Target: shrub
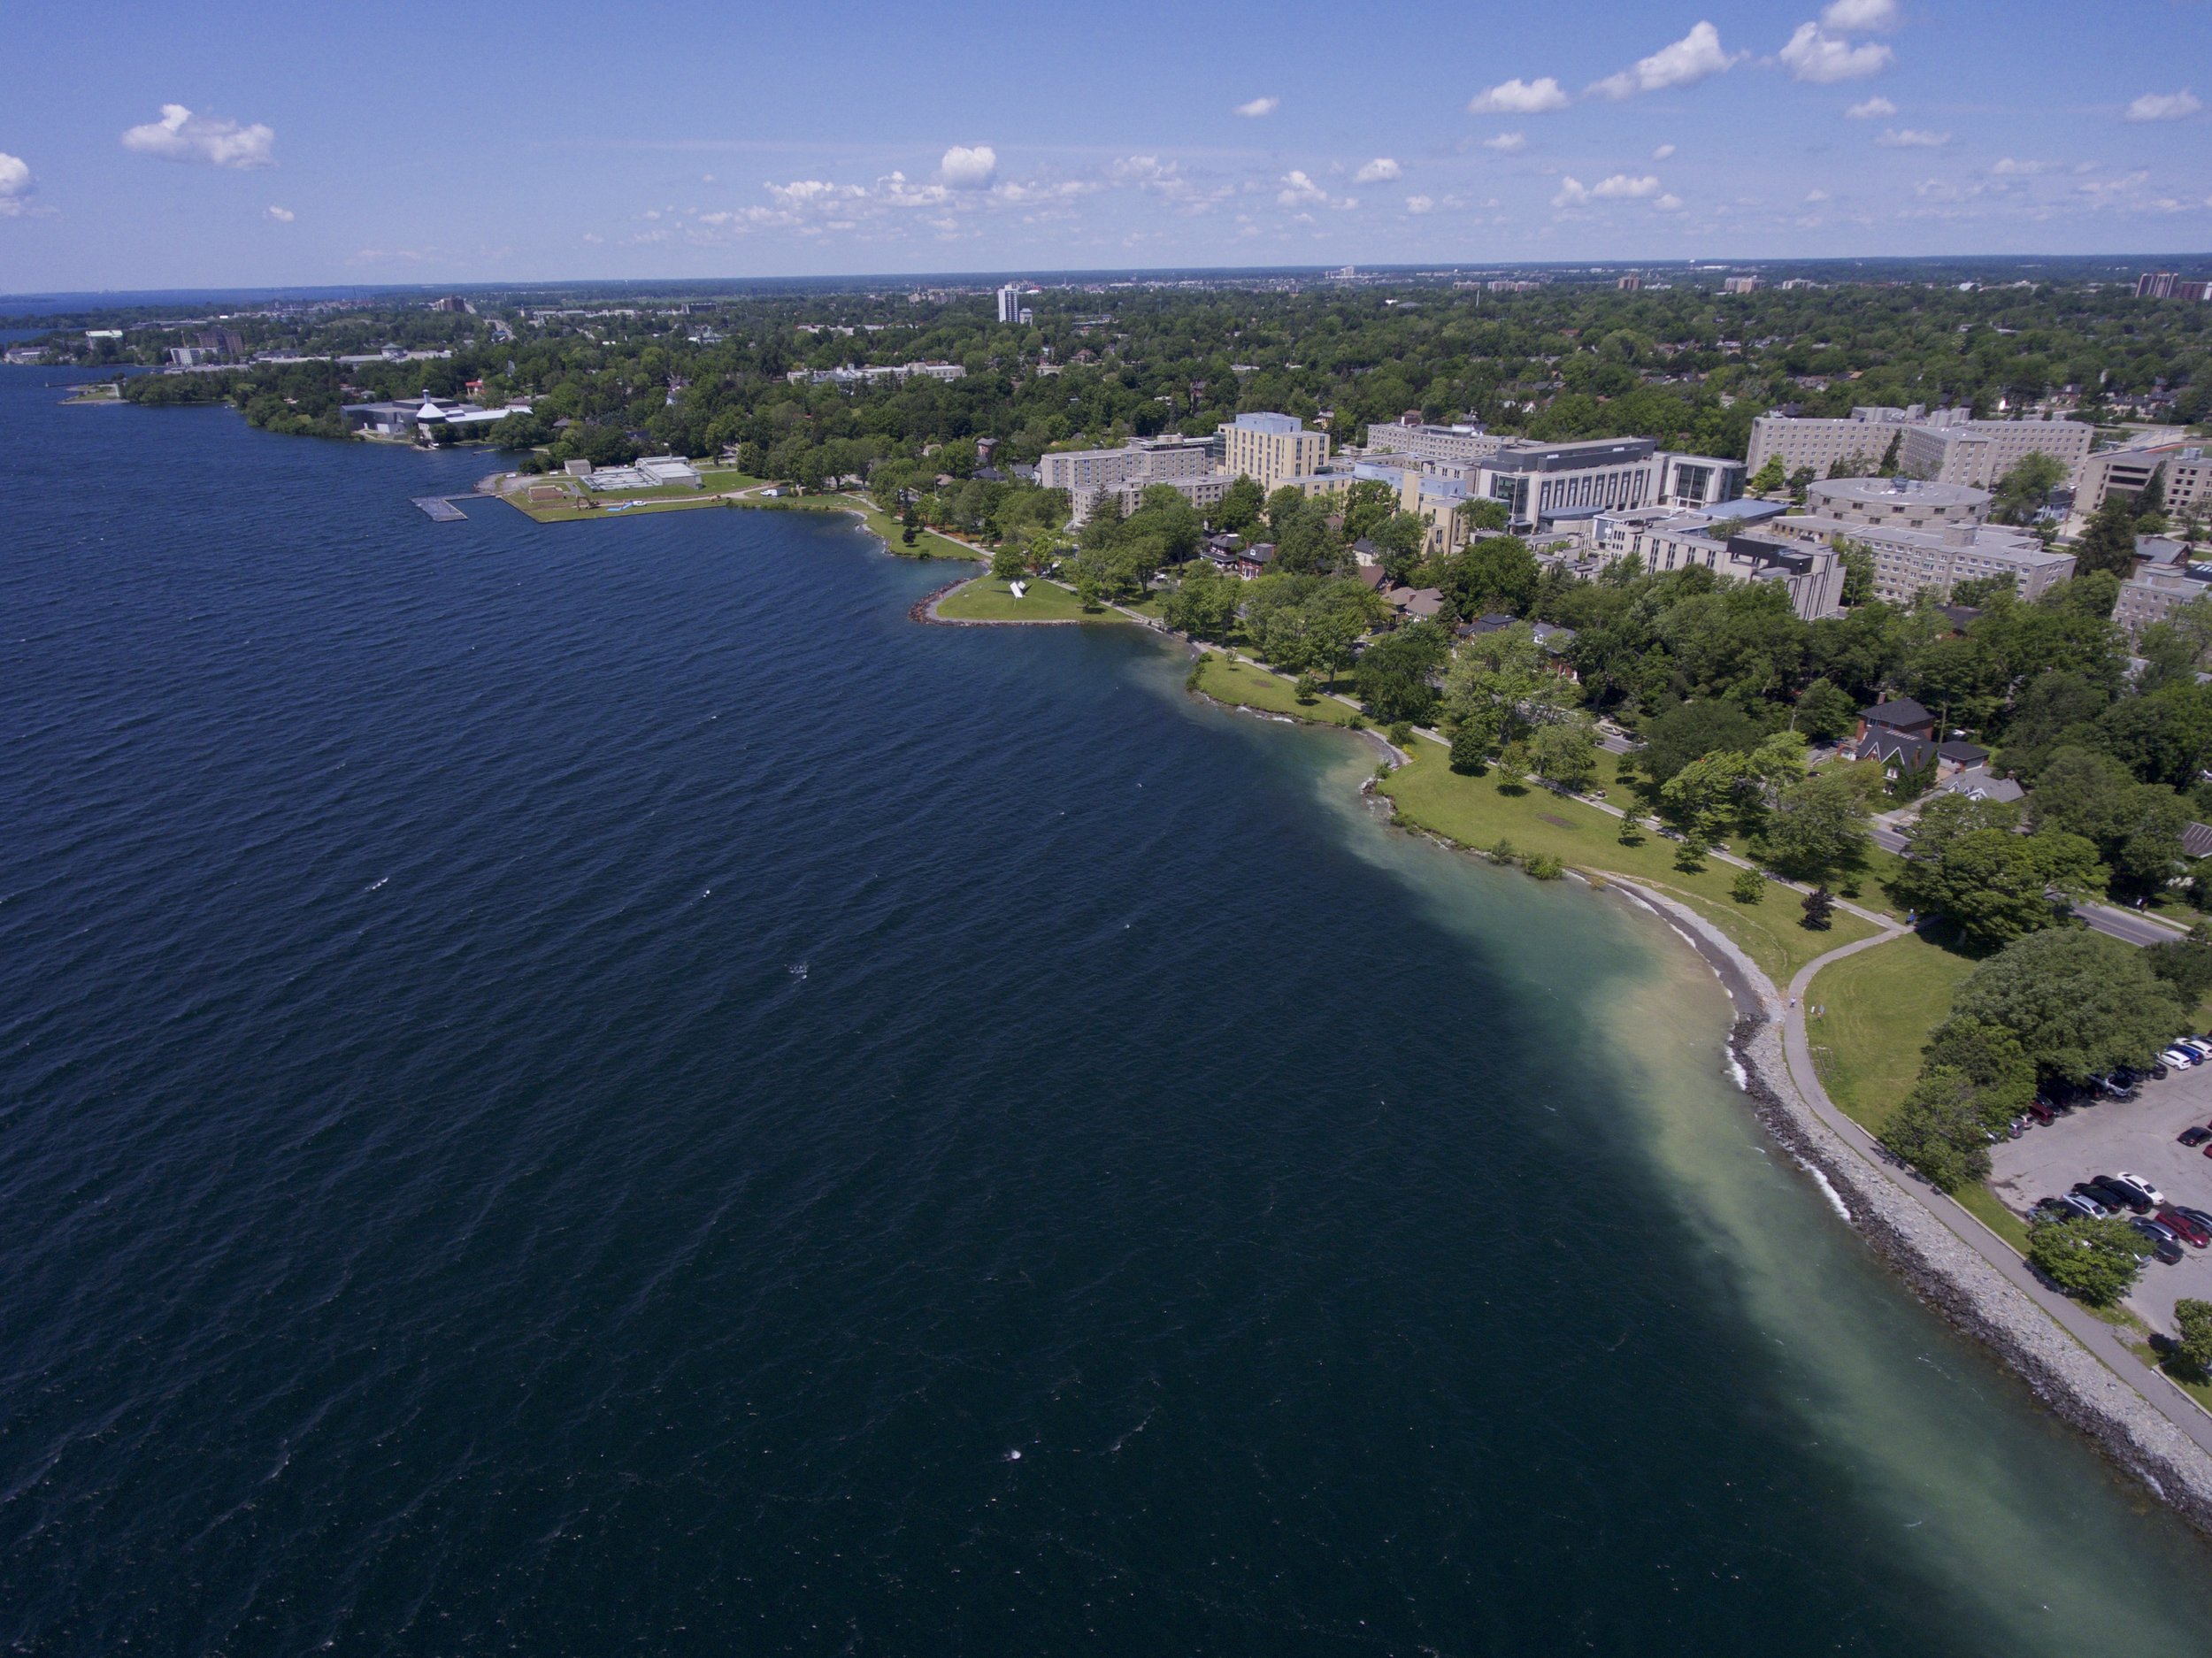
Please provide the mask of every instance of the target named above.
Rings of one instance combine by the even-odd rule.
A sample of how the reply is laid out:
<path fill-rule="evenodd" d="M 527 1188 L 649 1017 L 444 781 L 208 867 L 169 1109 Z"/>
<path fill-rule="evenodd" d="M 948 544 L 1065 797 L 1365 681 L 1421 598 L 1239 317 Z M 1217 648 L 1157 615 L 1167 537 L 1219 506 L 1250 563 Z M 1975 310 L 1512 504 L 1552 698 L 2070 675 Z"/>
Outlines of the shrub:
<path fill-rule="evenodd" d="M 2177 1301 L 2175 1310 L 2176 1346 L 2174 1357 L 2180 1368 L 2197 1379 L 2212 1381 L 2212 1302 L 2185 1297 Z"/>
<path fill-rule="evenodd" d="M 1529 857 L 1525 865 L 1525 872 L 1536 879 L 1548 881 L 1560 879 L 1565 872 L 1563 860 L 1550 854 L 1537 854 Z"/>
<path fill-rule="evenodd" d="M 1488 856 L 1497 862 L 1505 863 L 1514 862 L 1518 855 L 1509 837 L 1502 837 L 1488 850 Z"/>
<path fill-rule="evenodd" d="M 1487 746 L 1480 731 L 1471 724 L 1463 724 L 1452 735 L 1449 748 L 1449 764 L 1454 771 L 1470 775 L 1482 775 L 1487 769 Z"/>
<path fill-rule="evenodd" d="M 1810 930 L 1824 931 L 1831 928 L 1835 901 L 1824 887 L 1817 887 L 1806 895 L 1802 906 L 1804 917 L 1802 925 Z"/>
<path fill-rule="evenodd" d="M 1755 905 L 1762 902 L 1765 894 L 1766 881 L 1757 871 L 1748 869 L 1739 871 L 1732 886 L 1732 896 L 1740 904 Z"/>
<path fill-rule="evenodd" d="M 1391 723 L 1386 734 L 1393 744 L 1402 748 L 1408 748 L 1413 741 L 1414 732 L 1412 725 L 1408 721 L 1402 719 Z"/>

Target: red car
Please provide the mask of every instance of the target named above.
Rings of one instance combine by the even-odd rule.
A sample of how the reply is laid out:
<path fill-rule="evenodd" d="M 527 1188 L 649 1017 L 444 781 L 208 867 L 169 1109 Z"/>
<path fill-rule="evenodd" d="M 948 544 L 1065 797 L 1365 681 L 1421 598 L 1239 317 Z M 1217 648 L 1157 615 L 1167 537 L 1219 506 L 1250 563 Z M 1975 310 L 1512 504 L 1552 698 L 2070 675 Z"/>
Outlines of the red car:
<path fill-rule="evenodd" d="M 2180 1215 L 2169 1206 L 2156 1211 L 2156 1218 L 2193 1247 L 2202 1249 L 2212 1244 L 2212 1232 L 2189 1217 Z"/>

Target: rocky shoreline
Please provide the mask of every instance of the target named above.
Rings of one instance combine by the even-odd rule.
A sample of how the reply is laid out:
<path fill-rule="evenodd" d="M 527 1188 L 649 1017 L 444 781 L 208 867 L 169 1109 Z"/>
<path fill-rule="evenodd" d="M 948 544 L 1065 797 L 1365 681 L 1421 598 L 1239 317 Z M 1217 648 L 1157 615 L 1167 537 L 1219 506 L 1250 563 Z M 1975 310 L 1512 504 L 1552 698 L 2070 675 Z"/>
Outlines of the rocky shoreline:
<path fill-rule="evenodd" d="M 1675 927 L 1713 968 L 1740 1009 L 1727 1045 L 1744 1074 L 1744 1086 L 1763 1125 L 1801 1165 L 1822 1179 L 1843 1206 L 1852 1224 L 1927 1305 L 1996 1353 L 2060 1416 L 2085 1433 L 2108 1457 L 2202 1531 L 2212 1535 L 2212 1458 L 1924 1208 L 1902 1193 L 1813 1113 L 1790 1076 L 1782 1042 L 1782 999 L 1763 971 L 1721 933 L 1689 910 L 1627 881 L 1609 878 L 1607 884 L 1641 902 Z"/>

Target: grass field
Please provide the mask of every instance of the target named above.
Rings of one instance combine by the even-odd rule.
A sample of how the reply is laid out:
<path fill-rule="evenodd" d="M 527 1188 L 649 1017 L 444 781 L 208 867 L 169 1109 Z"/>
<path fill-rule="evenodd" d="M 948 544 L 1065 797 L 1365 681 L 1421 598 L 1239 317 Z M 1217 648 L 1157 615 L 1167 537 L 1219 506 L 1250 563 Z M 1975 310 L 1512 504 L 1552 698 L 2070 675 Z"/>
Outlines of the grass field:
<path fill-rule="evenodd" d="M 1780 985 L 1806 962 L 1836 947 L 1872 934 L 1872 925 L 1839 910 L 1830 929 L 1817 933 L 1801 926 L 1801 898 L 1787 888 L 1770 884 L 1763 903 L 1739 905 L 1730 894 L 1738 869 L 1709 860 L 1701 871 L 1688 874 L 1673 867 L 1677 844 L 1647 830 L 1640 846 L 1620 845 L 1617 819 L 1532 784 L 1517 794 L 1506 792 L 1494 774 L 1474 778 L 1452 771 L 1443 748 L 1422 739 L 1415 743 L 1413 763 L 1394 772 L 1381 785 L 1407 822 L 1468 846 L 1488 849 L 1503 838 L 1519 853 L 1548 853 L 1584 871 L 1621 874 L 1689 904 L 1724 931 Z"/>
<path fill-rule="evenodd" d="M 1310 704 L 1300 704 L 1291 683 L 1249 664 L 1216 652 L 1209 652 L 1202 660 L 1196 688 L 1217 700 L 1316 723 L 1346 725 L 1358 716 L 1356 710 L 1325 696 Z"/>
<path fill-rule="evenodd" d="M 1890 1114 L 1911 1087 L 1928 1034 L 1947 1016 L 1954 993 L 1976 963 L 1915 935 L 1902 937 L 1844 959 L 1822 970 L 1808 988 L 1808 1038 L 1822 1082 L 1838 1106 L 1871 1132 L 1879 1132 Z"/>
<path fill-rule="evenodd" d="M 1024 596 L 1017 601 L 1005 582 L 986 576 L 969 581 L 939 601 L 938 612 L 942 618 L 955 621 L 1125 623 L 1126 619 L 1110 609 L 1087 614 L 1071 591 L 1043 580 L 1030 582 Z"/>

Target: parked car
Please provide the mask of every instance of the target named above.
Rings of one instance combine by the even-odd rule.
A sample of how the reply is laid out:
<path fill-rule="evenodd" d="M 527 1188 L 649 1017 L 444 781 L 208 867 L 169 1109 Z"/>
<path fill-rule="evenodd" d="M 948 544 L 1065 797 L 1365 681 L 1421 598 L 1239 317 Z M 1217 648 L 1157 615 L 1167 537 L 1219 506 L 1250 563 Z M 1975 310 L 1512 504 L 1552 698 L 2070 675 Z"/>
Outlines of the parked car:
<path fill-rule="evenodd" d="M 2162 1064 L 2176 1070 L 2185 1070 L 2193 1067 L 2197 1062 L 2196 1055 L 2192 1052 L 2185 1052 L 2177 1046 L 2171 1046 L 2162 1051 L 2158 1056 Z"/>
<path fill-rule="evenodd" d="M 2139 1214 L 2147 1213 L 2152 1206 L 2147 1198 L 2108 1177 L 2094 1177 L 2087 1184 L 2088 1193 L 2104 1203 L 2116 1213 L 2124 1209 Z"/>
<path fill-rule="evenodd" d="M 2121 1184 L 2139 1193 L 2154 1205 L 2162 1206 L 2168 1201 L 2163 1194 L 2146 1178 L 2119 1170 L 2113 1178 Z"/>
<path fill-rule="evenodd" d="M 2212 1131 L 2201 1126 L 2193 1125 L 2184 1130 L 2178 1137 L 2178 1143 L 2185 1147 L 2193 1148 L 2212 1140 Z"/>
<path fill-rule="evenodd" d="M 2028 1109 L 2029 1116 L 2038 1124 L 2047 1125 L 2055 1122 L 2056 1111 L 2041 1098 L 2031 1101 Z M 2212 1138 L 2212 1132 L 2208 1132 L 2208 1138 Z"/>
<path fill-rule="evenodd" d="M 2172 1046 L 2190 1055 L 2199 1064 L 2212 1058 L 2212 1044 L 2194 1037 L 2185 1037 L 2176 1040 Z"/>
<path fill-rule="evenodd" d="M 2093 1196 L 2076 1191 L 2048 1201 L 2064 1210 L 2066 1217 L 2104 1218 L 2108 1213 L 2105 1206 Z"/>
<path fill-rule="evenodd" d="M 2139 1217 L 2131 1219 L 2129 1224 L 2143 1236 L 2158 1259 L 2167 1264 L 2177 1264 L 2184 1258 L 2185 1253 L 2178 1242 L 2171 1233 L 2155 1223 Z"/>
<path fill-rule="evenodd" d="M 2189 1219 L 2212 1235 L 2212 1213 L 2188 1206 L 2177 1204 L 2171 1206 L 2176 1212 Z"/>
<path fill-rule="evenodd" d="M 2170 1073 L 2167 1065 L 2154 1062 L 2148 1069 L 2148 1074 L 2153 1079 L 2161 1080 L 2166 1079 Z"/>
<path fill-rule="evenodd" d="M 2097 1188 L 2085 1182 L 2077 1184 L 2064 1199 L 2078 1208 L 2086 1205 L 2085 1211 L 2091 1218 L 2102 1218 L 2116 1212 L 2117 1203 Z"/>
<path fill-rule="evenodd" d="M 2193 1247 L 2201 1249 L 2212 1244 L 2212 1233 L 2172 1207 L 2163 1207 L 2156 1211 L 2154 1218 Z"/>

